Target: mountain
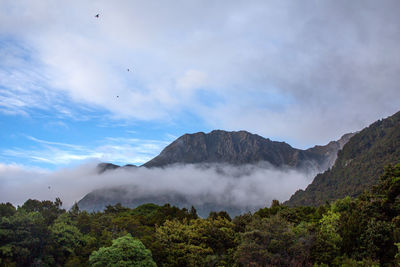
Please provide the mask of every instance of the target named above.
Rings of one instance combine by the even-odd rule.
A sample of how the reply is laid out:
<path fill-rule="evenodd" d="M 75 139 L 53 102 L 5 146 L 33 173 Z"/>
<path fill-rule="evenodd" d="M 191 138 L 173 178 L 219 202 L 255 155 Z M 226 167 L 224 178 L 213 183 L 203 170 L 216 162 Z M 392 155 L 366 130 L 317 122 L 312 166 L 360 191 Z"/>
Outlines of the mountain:
<path fill-rule="evenodd" d="M 186 195 L 175 192 L 174 193 L 162 192 L 156 194 L 148 194 L 143 196 L 143 192 L 138 188 L 134 186 L 128 186 L 118 186 L 111 188 L 98 189 L 88 194 L 78 202 L 78 205 L 81 210 L 92 211 L 104 210 L 107 205 L 114 205 L 118 203 L 126 207 L 137 207 L 144 204 L 151 203 L 158 205 L 170 204 L 170 205 L 189 209 L 193 206 L 195 206 L 198 215 L 206 218 L 211 211 L 226 211 L 232 216 L 236 216 L 251 210 L 255 210 L 255 207 L 239 207 L 231 205 L 224 205 L 218 204 L 213 201 L 203 202 L 200 204 L 196 203 Z M 140 193 L 141 197 L 137 197 Z"/>
<path fill-rule="evenodd" d="M 135 168 L 138 166 L 131 164 L 127 164 L 123 166 L 115 165 L 117 164 L 107 163 L 101 163 L 97 165 L 97 170 L 99 174 L 103 173 L 107 171 L 114 170 L 120 168 Z"/>
<path fill-rule="evenodd" d="M 320 170 L 324 170 L 332 164 L 332 159 L 336 157 L 337 151 L 341 148 L 341 144 L 346 142 L 347 138 L 332 142 L 325 146 L 319 146 L 306 150 L 297 149 L 284 142 L 278 142 L 244 131 L 231 132 L 219 130 L 215 130 L 207 134 L 202 132 L 191 134 L 186 134 L 180 137 L 165 148 L 159 155 L 143 165 L 146 167 L 162 167 L 173 164 L 180 163 L 226 163 L 234 165 L 251 164 L 265 161 L 277 167 L 286 166 L 299 168 L 306 167 L 314 167 Z"/>
<path fill-rule="evenodd" d="M 329 144 L 323 146 L 317 145 L 311 148 L 306 150 L 307 151 L 314 153 L 316 153 L 325 157 L 325 165 L 321 166 L 320 170 L 321 169 L 325 170 L 328 169 L 333 166 L 337 158 L 338 151 L 342 149 L 344 146 L 356 133 L 349 133 L 344 135 L 337 141 L 332 141 L 328 143 Z"/>
<path fill-rule="evenodd" d="M 159 155 L 142 166 L 147 168 L 164 167 L 175 164 L 198 164 L 202 166 L 213 165 L 222 163 L 231 165 L 256 164 L 266 162 L 278 168 L 299 168 L 303 170 L 323 171 L 332 166 L 338 152 L 353 134 L 344 135 L 340 140 L 331 142 L 324 146 L 315 146 L 306 150 L 295 149 L 286 143 L 273 141 L 245 131 L 231 132 L 216 130 L 206 134 L 202 132 L 183 135 L 166 147 Z M 134 186 L 123 186 L 115 185 L 115 187 L 96 190 L 88 194 L 78 202 L 79 208 L 90 211 L 104 209 L 106 205 L 120 203 L 128 207 L 135 207 L 148 202 L 161 205 L 167 203 L 181 207 L 190 208 L 193 204 L 201 216 L 207 216 L 210 211 L 217 210 L 227 210 L 232 216 L 251 210 L 255 207 L 235 207 L 231 205 L 218 205 L 213 200 L 201 201 L 201 206 L 193 200 L 176 192 L 152 194 L 145 194 L 138 188 Z M 99 175 L 105 172 L 111 173 L 115 169 L 124 168 L 110 163 L 102 163 L 97 166 Z M 204 199 L 208 199 L 206 195 Z"/>
<path fill-rule="evenodd" d="M 318 174 L 310 185 L 304 190 L 297 191 L 285 204 L 291 206 L 305 205 L 310 206 L 315 206 L 323 204 L 327 201 L 331 201 L 337 199 L 347 196 L 356 196 L 376 183 L 383 172 L 383 167 L 389 164 L 397 164 L 400 160 L 400 111 L 392 116 L 376 122 L 354 135 L 344 146 L 342 150 L 338 152 L 338 157 L 333 167 L 321 174 Z"/>

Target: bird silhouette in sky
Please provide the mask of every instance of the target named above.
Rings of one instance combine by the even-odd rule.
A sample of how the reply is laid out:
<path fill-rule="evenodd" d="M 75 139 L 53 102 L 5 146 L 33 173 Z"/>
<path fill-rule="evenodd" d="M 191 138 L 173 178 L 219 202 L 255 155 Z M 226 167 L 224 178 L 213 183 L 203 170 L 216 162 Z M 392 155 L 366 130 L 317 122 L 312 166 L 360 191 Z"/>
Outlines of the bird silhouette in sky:
<path fill-rule="evenodd" d="M 127 71 L 129 72 L 130 70 L 128 67 Z"/>
<path fill-rule="evenodd" d="M 51 188 L 49 185 L 48 187 L 49 191 Z"/>
<path fill-rule="evenodd" d="M 98 18 L 99 18 L 100 14 L 96 14 L 95 17 Z"/>

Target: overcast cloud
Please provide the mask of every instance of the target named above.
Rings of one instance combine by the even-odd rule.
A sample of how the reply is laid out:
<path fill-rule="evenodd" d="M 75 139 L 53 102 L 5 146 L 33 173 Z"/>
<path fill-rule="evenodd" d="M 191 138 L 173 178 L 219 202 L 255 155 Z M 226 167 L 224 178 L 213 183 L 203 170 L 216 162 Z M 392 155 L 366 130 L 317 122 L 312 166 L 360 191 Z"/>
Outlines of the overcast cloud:
<path fill-rule="evenodd" d="M 337 139 L 344 133 L 361 129 L 376 120 L 392 114 L 400 109 L 400 91 L 399 87 L 400 55 L 397 48 L 400 41 L 400 1 L 348 1 L 342 0 L 326 1 L 90 1 L 2 0 L 0 4 L 0 34 L 3 40 L 0 50 L 0 110 L 4 113 L 29 114 L 29 108 L 42 108 L 73 115 L 77 110 L 64 103 L 77 103 L 82 107 L 106 109 L 110 112 L 110 117 L 137 120 L 179 121 L 180 114 L 190 111 L 204 120 L 210 127 L 231 130 L 243 129 L 276 139 L 288 141 L 295 146 L 304 147 Z M 93 17 L 100 12 L 99 20 Z M 113 101 L 118 94 L 119 102 Z"/>

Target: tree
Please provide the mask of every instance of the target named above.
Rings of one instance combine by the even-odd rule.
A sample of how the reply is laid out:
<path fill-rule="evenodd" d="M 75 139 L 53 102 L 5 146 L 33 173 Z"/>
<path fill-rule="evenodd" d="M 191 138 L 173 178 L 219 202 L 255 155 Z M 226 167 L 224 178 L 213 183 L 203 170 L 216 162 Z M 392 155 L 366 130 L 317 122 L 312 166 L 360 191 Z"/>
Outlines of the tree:
<path fill-rule="evenodd" d="M 14 206 L 10 203 L 9 202 L 7 203 L 0 203 L 0 217 L 9 217 L 15 214 L 16 210 Z"/>
<path fill-rule="evenodd" d="M 374 218 L 369 221 L 366 231 L 362 233 L 361 238 L 362 242 L 365 246 L 365 250 L 366 254 L 374 259 L 379 259 L 382 264 L 386 263 L 390 261 L 394 258 L 397 249 L 393 241 L 393 226 L 390 222 L 380 221 Z"/>
<path fill-rule="evenodd" d="M 400 243 L 396 243 L 395 245 L 397 246 L 397 250 L 398 250 L 397 254 L 395 256 L 395 263 L 399 265 L 400 265 Z"/>
<path fill-rule="evenodd" d="M 52 254 L 56 259 L 58 263 L 63 263 L 67 260 L 69 256 L 75 256 L 75 252 L 80 250 L 85 243 L 84 237 L 83 235 L 76 226 L 71 220 L 67 214 L 63 214 L 58 217 L 53 224 L 49 228 L 51 236 L 52 246 Z"/>
<path fill-rule="evenodd" d="M 54 221 L 60 214 L 65 213 L 65 209 L 61 209 L 62 203 L 62 202 L 58 197 L 54 202 L 47 200 L 42 201 L 29 199 L 19 208 L 28 212 L 40 212 L 45 220 L 45 224 L 48 225 L 52 224 Z"/>
<path fill-rule="evenodd" d="M 48 242 L 49 236 L 46 224 L 45 225 L 43 216 L 38 212 L 26 212 L 23 210 L 18 210 L 13 216 L 0 218 L 0 257 L 6 266 L 13 266 L 12 262 L 19 266 L 29 266 L 34 260 L 43 258 L 43 252 L 45 247 Z"/>
<path fill-rule="evenodd" d="M 314 257 L 317 263 L 328 263 L 332 261 L 335 257 L 339 255 L 340 251 L 340 245 L 342 241 L 342 238 L 339 233 L 339 227 L 340 213 L 329 210 L 322 218 L 319 223 L 319 229 L 316 240 L 314 248 Z"/>
<path fill-rule="evenodd" d="M 230 221 L 232 220 L 229 214 L 225 211 L 221 211 L 217 212 L 214 211 L 210 212 L 208 218 L 213 219 L 217 219 L 218 217 L 228 219 L 226 220 Z"/>
<path fill-rule="evenodd" d="M 207 255 L 212 255 L 212 249 L 204 245 L 197 231 L 191 227 L 186 221 L 182 222 L 175 220 L 171 221 L 167 220 L 164 225 L 156 229 L 156 240 L 161 244 L 161 249 L 158 253 L 162 254 L 162 266 L 191 266 L 197 263 L 200 264 Z"/>
<path fill-rule="evenodd" d="M 177 220 L 170 221 L 166 221 L 163 226 L 156 229 L 156 239 L 161 244 L 160 248 L 165 255 L 161 260 L 163 266 L 229 266 L 230 256 L 231 251 L 236 247 L 236 235 L 234 231 L 234 224 L 225 218 L 218 217 L 215 219 L 210 218 L 206 219 L 199 219 L 181 222 Z"/>
<path fill-rule="evenodd" d="M 93 252 L 89 258 L 89 262 L 91 266 L 111 266 L 120 267 L 124 266 L 143 267 L 152 267 L 156 266 L 155 262 L 153 261 L 151 251 L 145 248 L 145 247 L 140 240 L 136 240 L 129 234 L 125 235 L 125 236 L 115 239 L 110 247 L 103 247 L 98 250 Z"/>
<path fill-rule="evenodd" d="M 269 218 L 262 218 L 255 216 L 253 221 L 247 227 L 245 232 L 241 234 L 242 241 L 235 254 L 236 262 L 238 266 L 311 266 L 310 255 L 310 249 L 313 237 L 300 227 L 296 229 L 288 222 L 279 216 L 273 216 Z"/>

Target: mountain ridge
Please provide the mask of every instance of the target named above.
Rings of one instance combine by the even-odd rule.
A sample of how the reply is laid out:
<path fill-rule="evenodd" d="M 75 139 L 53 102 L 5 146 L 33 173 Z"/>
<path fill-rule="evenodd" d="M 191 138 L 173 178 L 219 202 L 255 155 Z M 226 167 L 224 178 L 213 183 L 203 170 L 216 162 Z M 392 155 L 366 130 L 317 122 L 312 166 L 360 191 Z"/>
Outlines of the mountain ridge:
<path fill-rule="evenodd" d="M 329 149 L 318 149 L 316 146 L 306 150 L 297 149 L 284 142 L 274 141 L 264 137 L 244 131 L 232 131 L 214 130 L 207 134 L 203 132 L 182 135 L 161 151 L 159 155 L 142 165 L 146 167 L 161 167 L 177 163 L 228 163 L 234 165 L 251 164 L 263 161 L 270 162 L 273 166 L 280 167 L 286 165 L 292 167 L 305 167 L 309 163 L 313 161 L 321 169 L 325 169 L 324 163 L 328 158 L 331 163 L 331 158 L 335 156 L 338 150 L 342 147 L 339 145 Z M 336 144 L 340 141 L 333 141 L 326 145 Z M 326 146 L 318 146 L 321 148 Z"/>
<path fill-rule="evenodd" d="M 309 186 L 304 190 L 298 190 L 285 204 L 291 206 L 315 206 L 323 204 L 327 201 L 331 201 L 337 199 L 347 196 L 356 197 L 365 190 L 376 184 L 386 165 L 400 163 L 400 111 L 393 115 L 381 120 L 376 121 L 353 136 L 343 147 L 338 153 L 338 157 L 334 165 L 329 169 L 323 173 L 317 175 Z"/>
<path fill-rule="evenodd" d="M 336 141 L 332 141 L 325 145 L 319 145 L 306 149 L 298 149 L 283 141 L 273 141 L 268 138 L 242 130 L 238 131 L 214 130 L 208 133 L 200 132 L 184 134 L 163 149 L 159 155 L 140 166 L 129 164 L 121 166 L 111 163 L 100 163 L 97 165 L 99 173 L 120 168 L 137 167 L 163 167 L 174 164 L 197 163 L 226 163 L 234 165 L 248 164 L 252 164 L 265 161 L 270 163 L 276 167 L 286 166 L 293 167 L 310 167 L 304 162 L 312 161 L 319 166 L 318 170 L 324 170 L 333 165 L 336 159 L 337 153 L 343 146 L 355 133 L 349 133 L 344 135 Z"/>

